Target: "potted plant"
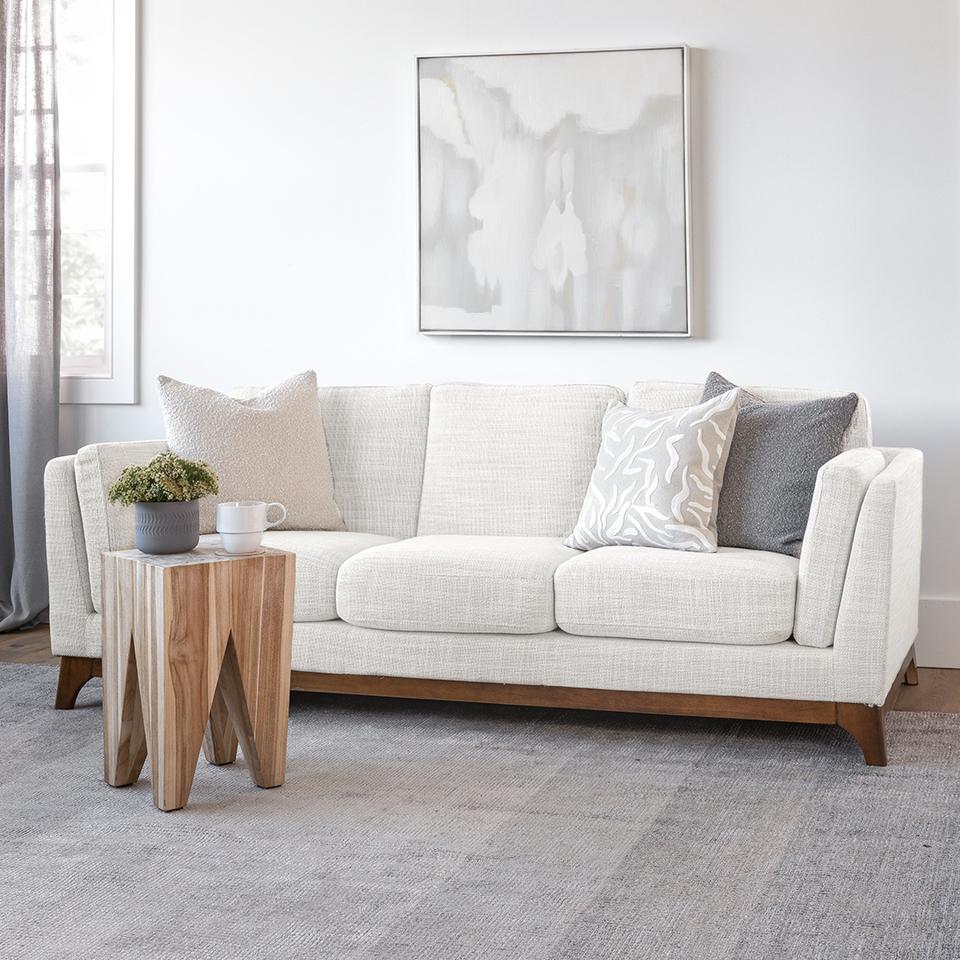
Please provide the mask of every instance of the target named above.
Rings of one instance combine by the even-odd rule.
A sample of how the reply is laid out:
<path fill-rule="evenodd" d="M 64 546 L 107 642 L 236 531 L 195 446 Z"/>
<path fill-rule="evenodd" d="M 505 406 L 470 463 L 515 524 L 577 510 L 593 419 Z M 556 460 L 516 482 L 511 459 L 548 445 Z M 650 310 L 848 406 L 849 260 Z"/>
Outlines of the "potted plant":
<path fill-rule="evenodd" d="M 219 492 L 218 478 L 206 463 L 182 458 L 172 453 L 158 454 L 145 465 L 127 466 L 107 492 L 110 502 L 136 507 L 136 546 L 145 553 L 154 554 L 182 553 L 192 550 L 199 542 L 199 498 Z"/>

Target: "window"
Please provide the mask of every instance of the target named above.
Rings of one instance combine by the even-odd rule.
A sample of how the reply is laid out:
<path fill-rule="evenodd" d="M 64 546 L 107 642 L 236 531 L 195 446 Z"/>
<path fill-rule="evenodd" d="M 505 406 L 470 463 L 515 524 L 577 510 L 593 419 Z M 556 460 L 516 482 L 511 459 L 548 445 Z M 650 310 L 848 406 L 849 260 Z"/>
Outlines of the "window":
<path fill-rule="evenodd" d="M 136 0 L 57 0 L 56 67 L 60 148 L 62 303 L 61 354 L 61 403 L 135 403 L 136 281 Z"/>

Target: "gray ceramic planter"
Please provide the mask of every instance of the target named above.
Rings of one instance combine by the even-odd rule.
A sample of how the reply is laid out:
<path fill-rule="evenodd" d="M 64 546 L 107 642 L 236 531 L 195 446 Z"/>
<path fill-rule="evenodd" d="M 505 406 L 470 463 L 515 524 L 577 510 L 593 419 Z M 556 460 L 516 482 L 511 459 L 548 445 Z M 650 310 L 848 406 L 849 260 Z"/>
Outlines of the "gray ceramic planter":
<path fill-rule="evenodd" d="M 171 554 L 187 552 L 196 547 L 199 541 L 199 500 L 183 502 L 169 502 L 155 503 L 139 502 L 135 504 L 136 528 L 136 545 L 142 552 L 150 554 Z"/>

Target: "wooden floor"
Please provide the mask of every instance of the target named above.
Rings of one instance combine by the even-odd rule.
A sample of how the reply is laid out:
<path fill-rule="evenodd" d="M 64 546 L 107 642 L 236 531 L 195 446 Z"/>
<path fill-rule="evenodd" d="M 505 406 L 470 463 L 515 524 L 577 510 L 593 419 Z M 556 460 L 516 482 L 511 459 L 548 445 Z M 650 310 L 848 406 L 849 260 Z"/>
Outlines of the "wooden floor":
<path fill-rule="evenodd" d="M 901 686 L 893 709 L 922 712 L 941 712 L 960 713 L 960 669 L 924 668 L 919 668 L 919 683 L 916 687 Z M 48 632 L 46 627 L 0 635 L 0 661 L 39 664 L 55 664 L 59 661 L 50 655 Z"/>
<path fill-rule="evenodd" d="M 28 663 L 33 664 L 56 664 L 58 659 L 51 656 L 50 649 L 48 627 L 42 627 L 34 629 L 0 634 L 0 662 Z"/>

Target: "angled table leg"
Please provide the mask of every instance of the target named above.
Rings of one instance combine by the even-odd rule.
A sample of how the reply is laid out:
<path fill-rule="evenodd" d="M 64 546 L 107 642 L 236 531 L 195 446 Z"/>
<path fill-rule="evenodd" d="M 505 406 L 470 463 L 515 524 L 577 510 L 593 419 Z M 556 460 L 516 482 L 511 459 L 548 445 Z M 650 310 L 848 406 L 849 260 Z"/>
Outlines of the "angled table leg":
<path fill-rule="evenodd" d="M 147 745 L 133 642 L 133 612 L 129 599 L 132 594 L 134 569 L 118 564 L 115 558 L 105 556 L 103 583 L 103 643 L 102 662 L 103 686 L 104 780 L 112 786 L 126 786 L 137 782 L 147 755 Z"/>
<path fill-rule="evenodd" d="M 137 660 L 146 676 L 153 678 L 148 692 L 141 676 L 141 696 L 150 702 L 147 727 L 154 805 L 165 811 L 180 809 L 187 804 L 213 699 L 210 679 L 211 665 L 215 684 L 219 663 L 217 651 L 211 650 L 209 594 L 212 565 L 148 566 L 142 572 L 148 594 L 154 598 L 150 615 L 140 619 L 134 640 Z"/>
<path fill-rule="evenodd" d="M 288 554 L 271 558 L 259 571 L 258 590 L 250 591 L 249 573 L 236 565 L 229 570 L 233 580 L 231 592 L 235 599 L 233 626 L 223 657 L 220 685 L 233 725 L 238 733 L 253 781 L 265 789 L 284 783 L 290 687 L 290 662 L 295 556 Z"/>

